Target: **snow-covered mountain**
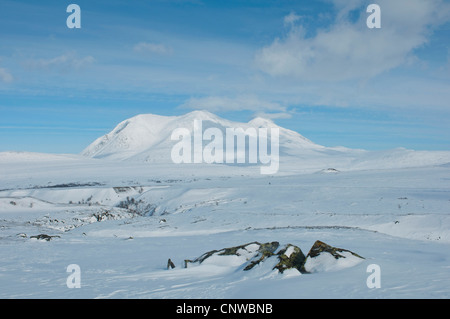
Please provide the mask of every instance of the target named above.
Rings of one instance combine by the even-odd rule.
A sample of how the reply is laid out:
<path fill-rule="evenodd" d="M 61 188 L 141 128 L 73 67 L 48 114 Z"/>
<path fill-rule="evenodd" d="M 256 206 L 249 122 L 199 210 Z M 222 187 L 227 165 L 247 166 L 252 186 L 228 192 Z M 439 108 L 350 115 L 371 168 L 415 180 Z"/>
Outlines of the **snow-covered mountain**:
<path fill-rule="evenodd" d="M 173 131 L 179 128 L 187 128 L 192 136 L 194 135 L 194 120 L 202 121 L 203 130 L 212 127 L 217 128 L 222 132 L 225 137 L 226 128 L 241 128 L 245 130 L 249 128 L 266 128 L 270 130 L 272 128 L 278 128 L 280 133 L 280 150 L 287 154 L 295 153 L 295 150 L 317 150 L 324 149 L 324 147 L 316 144 L 294 131 L 280 127 L 270 120 L 258 117 L 253 119 L 247 123 L 235 122 L 224 119 L 206 111 L 194 111 L 181 116 L 162 116 L 151 114 L 141 114 L 126 120 L 120 123 L 109 133 L 97 139 L 82 152 L 82 155 L 95 158 L 103 158 L 119 160 L 135 160 L 151 162 L 165 162 L 170 161 L 171 148 L 177 143 L 170 138 Z M 204 147 L 208 142 L 203 142 Z"/>
<path fill-rule="evenodd" d="M 379 151 L 368 151 L 360 149 L 351 149 L 344 147 L 328 147 L 316 144 L 295 131 L 278 126 L 271 120 L 258 117 L 246 123 L 230 121 L 206 111 L 194 111 L 181 116 L 163 116 L 152 114 L 141 114 L 121 122 L 109 133 L 100 137 L 82 151 L 81 155 L 91 158 L 125 161 L 131 161 L 157 163 L 171 163 L 171 151 L 177 141 L 171 140 L 171 135 L 174 130 L 185 127 L 194 137 L 194 120 L 202 121 L 203 130 L 213 127 L 219 129 L 225 137 L 226 128 L 241 128 L 245 130 L 249 128 L 267 128 L 269 132 L 271 128 L 279 128 L 279 145 L 280 169 L 286 171 L 293 172 L 323 170 L 330 168 L 341 170 L 370 169 L 413 167 L 444 164 L 450 162 L 450 151 L 417 151 L 401 148 Z M 203 141 L 203 147 L 209 142 Z"/>

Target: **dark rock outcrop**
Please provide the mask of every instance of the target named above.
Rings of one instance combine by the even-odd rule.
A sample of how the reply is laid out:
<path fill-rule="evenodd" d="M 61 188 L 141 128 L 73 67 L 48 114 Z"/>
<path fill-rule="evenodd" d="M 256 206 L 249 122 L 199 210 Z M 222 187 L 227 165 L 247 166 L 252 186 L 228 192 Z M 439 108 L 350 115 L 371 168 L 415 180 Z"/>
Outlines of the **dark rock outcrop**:
<path fill-rule="evenodd" d="M 185 269 L 190 264 L 202 264 L 204 261 L 213 256 L 245 256 L 242 266 L 244 271 L 252 270 L 251 269 L 270 258 L 276 258 L 279 260 L 272 269 L 282 273 L 290 269 L 295 269 L 302 273 L 310 273 L 305 267 L 307 260 L 314 260 L 316 266 L 322 266 L 323 261 L 319 259 L 314 259 L 324 254 L 328 254 L 337 260 L 354 257 L 360 259 L 365 259 L 355 253 L 348 250 L 331 246 L 320 241 L 316 241 L 306 256 L 303 253 L 299 247 L 291 244 L 288 244 L 281 248 L 279 242 L 275 242 L 260 243 L 255 241 L 247 244 L 209 251 L 194 260 L 185 259 Z M 336 264 L 333 261 L 331 268 Z"/>
<path fill-rule="evenodd" d="M 51 239 L 57 237 L 55 238 L 60 238 L 60 236 L 54 235 L 56 236 L 52 236 L 45 234 L 40 234 L 38 235 L 30 236 L 30 238 L 34 238 L 39 240 L 43 240 L 50 241 Z"/>
<path fill-rule="evenodd" d="M 213 255 L 222 256 L 240 255 L 240 252 L 246 252 L 250 245 L 257 245 L 258 247 L 249 260 L 247 260 L 243 269 L 245 271 L 251 270 L 257 265 L 272 257 L 278 258 L 278 262 L 273 269 L 277 269 L 281 273 L 288 269 L 294 268 L 300 271 L 305 259 L 305 256 L 299 247 L 289 244 L 276 252 L 280 246 L 279 242 L 274 241 L 265 243 L 253 242 L 242 245 L 226 248 L 219 250 L 213 250 L 208 252 L 193 260 L 185 260 L 185 268 L 191 263 L 196 263 L 200 264 Z"/>
<path fill-rule="evenodd" d="M 250 270 L 251 269 L 266 259 L 272 256 L 279 246 L 279 242 L 274 241 L 274 242 L 267 243 L 261 244 L 258 243 L 260 246 L 258 250 L 258 255 L 257 255 L 253 258 L 252 258 L 244 269 L 244 271 Z"/>
<path fill-rule="evenodd" d="M 226 248 L 219 250 L 213 250 L 208 252 L 193 260 L 185 260 L 185 267 L 186 269 L 189 263 L 197 263 L 201 264 L 205 260 L 209 258 L 214 255 L 223 256 L 240 255 L 239 250 L 247 251 L 247 247 L 251 245 L 258 245 L 257 253 L 248 263 L 244 270 L 249 270 L 262 261 L 268 257 L 273 255 L 273 253 L 279 246 L 279 242 L 262 243 L 256 242 L 247 243 L 247 244 Z"/>
<path fill-rule="evenodd" d="M 285 248 L 281 249 L 277 254 L 279 261 L 279 263 L 273 268 L 276 269 L 281 273 L 288 269 L 296 269 L 301 272 L 306 258 L 305 256 L 299 247 L 289 244 Z"/>
<path fill-rule="evenodd" d="M 321 255 L 328 254 L 335 258 L 337 260 L 343 258 L 347 258 L 348 254 L 357 258 L 364 259 L 364 258 L 357 254 L 349 250 L 335 247 L 329 245 L 321 241 L 317 240 L 313 245 L 307 255 L 304 263 L 301 270 L 302 273 L 308 273 L 309 271 L 305 268 L 305 264 L 308 259 L 316 258 Z"/>
<path fill-rule="evenodd" d="M 364 258 L 349 250 L 334 247 L 327 244 L 321 241 L 317 240 L 311 248 L 307 255 L 308 258 L 308 256 L 313 258 L 324 252 L 331 254 L 331 255 L 337 259 L 340 258 L 346 258 L 340 253 L 345 252 L 346 252 L 350 253 L 355 256 L 360 258 Z"/>
<path fill-rule="evenodd" d="M 167 269 L 171 269 L 175 268 L 175 266 L 173 262 L 172 262 L 170 258 L 169 257 L 167 264 Z"/>

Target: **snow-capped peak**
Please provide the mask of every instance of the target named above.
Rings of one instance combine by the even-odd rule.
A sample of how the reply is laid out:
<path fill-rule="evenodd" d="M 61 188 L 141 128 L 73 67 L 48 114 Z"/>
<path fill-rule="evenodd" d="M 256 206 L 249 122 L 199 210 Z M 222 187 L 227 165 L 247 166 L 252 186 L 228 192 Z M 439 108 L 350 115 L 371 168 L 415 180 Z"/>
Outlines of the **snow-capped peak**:
<path fill-rule="evenodd" d="M 84 150 L 81 154 L 88 157 L 124 160 L 130 158 L 148 161 L 166 161 L 170 159 L 171 149 L 175 143 L 171 139 L 171 135 L 174 130 L 178 128 L 187 128 L 192 134 L 194 129 L 194 121 L 202 121 L 204 130 L 208 127 L 218 127 L 224 134 L 227 128 L 240 128 L 247 129 L 252 127 L 257 129 L 262 128 L 275 128 L 279 129 L 280 145 L 290 149 L 315 149 L 320 146 L 315 144 L 296 132 L 281 127 L 275 124 L 272 120 L 259 117 L 255 118 L 247 123 L 235 122 L 224 119 L 210 112 L 202 110 L 203 111 L 193 111 L 180 116 L 163 116 L 152 114 L 140 114 L 119 123 L 112 131 L 96 140 Z"/>
<path fill-rule="evenodd" d="M 257 117 L 248 122 L 251 126 L 256 127 L 278 127 L 272 120 L 265 118 L 259 117 Z"/>
<path fill-rule="evenodd" d="M 204 110 L 194 110 L 180 117 L 200 120 L 216 120 L 220 119 L 218 116 L 208 111 Z"/>

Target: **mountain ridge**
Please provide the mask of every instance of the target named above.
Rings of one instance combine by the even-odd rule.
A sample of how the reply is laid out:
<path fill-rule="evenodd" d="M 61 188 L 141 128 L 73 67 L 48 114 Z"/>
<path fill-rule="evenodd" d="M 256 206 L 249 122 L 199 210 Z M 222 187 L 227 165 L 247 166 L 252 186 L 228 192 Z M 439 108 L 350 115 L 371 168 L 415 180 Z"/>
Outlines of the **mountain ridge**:
<path fill-rule="evenodd" d="M 315 149 L 324 147 L 314 143 L 300 134 L 277 125 L 271 120 L 260 117 L 256 117 L 248 122 L 236 122 L 225 119 L 207 111 L 193 111 L 180 116 L 163 116 L 152 114 L 140 114 L 130 118 L 121 122 L 110 132 L 98 138 L 81 152 L 82 156 L 97 158 L 107 158 L 123 160 L 134 158 L 141 158 L 144 153 L 149 153 L 144 156 L 148 159 L 164 159 L 161 153 L 165 148 L 166 155 L 170 155 L 170 148 L 176 143 L 170 139 L 173 131 L 178 128 L 186 128 L 193 134 L 194 120 L 202 121 L 204 128 L 211 127 L 217 127 L 223 131 L 227 128 L 243 128 L 244 130 L 252 127 L 256 129 L 263 128 L 278 128 L 280 132 L 280 143 L 289 148 L 289 143 Z"/>
<path fill-rule="evenodd" d="M 207 111 L 196 110 L 180 116 L 164 116 L 153 114 L 140 114 L 120 122 L 112 131 L 98 138 L 83 150 L 80 155 L 86 158 L 155 163 L 173 163 L 171 156 L 172 149 L 177 142 L 171 139 L 173 131 L 180 128 L 186 128 L 190 135 L 194 137 L 194 121 L 202 121 L 203 130 L 213 127 L 220 129 L 225 137 L 226 128 L 240 128 L 244 129 L 253 128 L 257 130 L 261 128 L 279 128 L 279 161 L 283 164 L 279 167 L 288 171 L 318 171 L 330 168 L 341 170 L 382 169 L 431 166 L 429 165 L 441 165 L 450 162 L 450 151 L 415 151 L 399 147 L 394 149 L 378 151 L 370 151 L 362 149 L 353 149 L 342 146 L 334 147 L 328 147 L 316 144 L 299 133 L 279 126 L 270 119 L 257 117 L 246 123 L 227 120 Z M 202 140 L 202 147 L 211 142 Z"/>

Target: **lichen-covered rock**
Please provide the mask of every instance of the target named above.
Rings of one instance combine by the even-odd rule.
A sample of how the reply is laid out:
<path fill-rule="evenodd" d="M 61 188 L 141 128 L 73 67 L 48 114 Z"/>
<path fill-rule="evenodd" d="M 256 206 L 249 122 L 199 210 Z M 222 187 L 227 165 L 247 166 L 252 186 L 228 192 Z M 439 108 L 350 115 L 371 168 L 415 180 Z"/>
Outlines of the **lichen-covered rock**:
<path fill-rule="evenodd" d="M 209 251 L 194 260 L 185 260 L 185 268 L 187 268 L 189 264 L 203 264 L 207 259 L 210 263 L 213 259 L 215 264 L 219 264 L 223 263 L 225 265 L 230 263 L 235 265 L 240 263 L 241 264 L 247 263 L 243 270 L 249 270 L 268 257 L 273 255 L 273 253 L 279 246 L 278 242 L 263 243 L 255 242 L 245 244 L 222 249 Z M 219 257 L 234 256 L 233 258 L 221 258 Z"/>
<path fill-rule="evenodd" d="M 237 266 L 242 266 L 243 271 L 248 271 L 270 258 L 276 258 L 279 260 L 274 262 L 275 266 L 271 269 L 277 270 L 281 273 L 289 269 L 295 269 L 300 271 L 305 259 L 305 256 L 299 247 L 289 244 L 279 250 L 280 245 L 278 241 L 263 243 L 253 242 L 242 245 L 216 250 L 209 251 L 194 260 L 185 260 L 185 269 L 191 264 L 202 264 L 207 263 L 224 266 L 228 265 Z M 230 258 L 220 258 L 228 256 Z"/>
<path fill-rule="evenodd" d="M 331 246 L 320 241 L 316 241 L 310 250 L 306 257 L 298 246 L 288 244 L 281 248 L 279 242 L 275 242 L 260 243 L 255 241 L 247 244 L 209 251 L 194 260 L 185 260 L 185 267 L 203 264 L 218 266 L 239 267 L 243 270 L 248 271 L 263 263 L 267 266 L 270 265 L 270 269 L 283 273 L 288 270 L 295 272 L 308 273 L 337 270 L 353 266 L 362 261 L 364 258 L 355 253 L 348 250 Z"/>
<path fill-rule="evenodd" d="M 306 273 L 310 273 L 324 271 L 331 271 L 351 267 L 361 262 L 364 258 L 357 254 L 349 250 L 331 246 L 321 241 L 317 240 L 311 248 L 307 255 L 304 263 L 301 269 L 301 272 Z"/>
<path fill-rule="evenodd" d="M 319 255 L 320 253 L 325 252 L 329 253 L 334 257 L 337 259 L 340 258 L 345 258 L 345 256 L 341 253 L 347 252 L 357 257 L 362 258 L 364 258 L 355 253 L 348 250 L 331 246 L 321 241 L 317 240 L 311 248 L 307 256 L 309 256 L 313 258 Z"/>
<path fill-rule="evenodd" d="M 252 259 L 254 260 L 249 261 L 248 265 L 244 268 L 244 271 L 247 271 L 251 269 L 266 259 L 272 256 L 279 246 L 279 242 L 274 241 L 269 243 L 260 244 L 260 246 L 258 249 L 258 255 L 257 255 Z"/>
<path fill-rule="evenodd" d="M 289 244 L 282 249 L 277 253 L 279 263 L 273 268 L 278 270 L 282 274 L 285 270 L 292 269 L 296 269 L 301 272 L 306 258 L 305 256 L 299 247 Z"/>

